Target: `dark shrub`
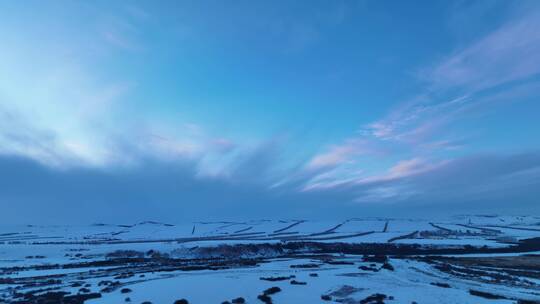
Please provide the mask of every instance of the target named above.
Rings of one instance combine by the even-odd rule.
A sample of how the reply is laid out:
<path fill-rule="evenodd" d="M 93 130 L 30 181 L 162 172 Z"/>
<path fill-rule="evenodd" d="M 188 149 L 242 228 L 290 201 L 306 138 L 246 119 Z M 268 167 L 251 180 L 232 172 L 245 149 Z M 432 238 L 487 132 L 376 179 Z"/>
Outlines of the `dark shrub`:
<path fill-rule="evenodd" d="M 384 303 L 383 300 L 387 298 L 387 296 L 383 294 L 376 293 L 376 294 L 371 295 L 360 301 L 361 304 L 375 304 Z"/>
<path fill-rule="evenodd" d="M 370 256 L 368 255 L 364 255 L 362 259 L 365 262 L 383 263 L 384 263 L 388 261 L 388 260 L 387 256 L 383 255 L 374 255 Z"/>
<path fill-rule="evenodd" d="M 391 264 L 386 262 L 386 263 L 383 264 L 382 268 L 385 269 L 392 271 L 394 271 L 394 268 Z"/>
<path fill-rule="evenodd" d="M 271 295 L 279 292 L 282 290 L 278 287 L 272 287 L 267 289 L 262 293 L 265 295 Z"/>
<path fill-rule="evenodd" d="M 433 282 L 429 284 L 431 284 L 431 285 L 440 287 L 445 288 L 450 288 L 450 285 L 446 283 Z"/>
<path fill-rule="evenodd" d="M 500 299 L 506 299 L 506 297 L 498 295 L 480 291 L 474 290 L 469 290 L 469 293 L 472 295 L 480 297 L 487 299 L 495 299 L 493 300 Z"/>
<path fill-rule="evenodd" d="M 257 297 L 258 299 L 266 304 L 272 304 L 272 300 L 271 297 L 265 294 L 262 294 Z"/>
<path fill-rule="evenodd" d="M 260 277 L 260 280 L 271 281 L 280 281 L 287 280 L 297 277 L 294 275 L 290 275 L 292 276 L 283 277 L 285 276 L 279 277 Z"/>

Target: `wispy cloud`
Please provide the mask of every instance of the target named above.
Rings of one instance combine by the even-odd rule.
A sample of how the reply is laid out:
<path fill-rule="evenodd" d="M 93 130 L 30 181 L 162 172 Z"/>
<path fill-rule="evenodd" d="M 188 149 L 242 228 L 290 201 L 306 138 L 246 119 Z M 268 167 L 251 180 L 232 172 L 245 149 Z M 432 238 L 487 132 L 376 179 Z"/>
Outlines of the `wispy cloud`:
<path fill-rule="evenodd" d="M 311 170 L 315 170 L 332 167 L 346 163 L 351 161 L 356 156 L 368 153 L 372 151 L 372 149 L 369 145 L 368 141 L 354 138 L 346 140 L 344 144 L 332 146 L 325 152 L 316 155 L 306 164 L 306 169 Z"/>
<path fill-rule="evenodd" d="M 385 174 L 379 175 L 362 178 L 354 182 L 360 184 L 364 184 L 380 182 L 389 181 L 395 180 L 412 176 L 430 171 L 435 169 L 445 164 L 447 162 L 443 161 L 436 163 L 432 163 L 420 158 L 415 158 L 411 159 L 405 160 L 400 161 L 389 169 Z"/>
<path fill-rule="evenodd" d="M 378 196 L 384 198 L 411 195 L 415 190 L 383 186 L 377 184 L 385 182 L 398 181 L 439 169 L 453 160 L 450 152 L 460 149 L 466 151 L 469 134 L 455 132 L 452 126 L 467 120 L 474 113 L 481 113 L 491 110 L 495 104 L 502 100 L 511 101 L 535 94 L 533 89 L 538 86 L 535 78 L 540 72 L 540 16 L 540 9 L 536 7 L 529 10 L 520 10 L 518 14 L 513 14 L 496 29 L 482 37 L 427 67 L 421 69 L 420 76 L 426 85 L 421 89 L 416 97 L 404 101 L 384 118 L 365 125 L 357 133 L 341 143 L 330 146 L 325 152 L 317 154 L 307 163 L 306 167 L 320 170 L 315 177 L 306 182 L 305 190 L 332 188 L 353 184 L 374 187 L 363 196 L 373 200 Z M 386 146 L 386 156 L 393 159 L 398 158 L 405 159 L 395 164 L 386 171 L 372 172 L 365 170 L 371 166 L 364 161 L 372 156 L 373 151 L 365 147 Z M 339 176 L 336 172 L 364 172 L 355 176 L 345 175 Z M 501 86 L 505 86 L 503 92 L 497 89 Z"/>
<path fill-rule="evenodd" d="M 362 133 L 372 136 L 380 140 L 389 140 L 416 143 L 430 139 L 430 135 L 440 127 L 451 121 L 467 104 L 471 100 L 467 94 L 456 98 L 452 98 L 439 102 L 434 102 L 425 96 L 421 96 L 391 112 L 387 117 L 367 125 L 363 128 Z"/>
<path fill-rule="evenodd" d="M 535 7 L 517 16 L 513 16 L 496 30 L 469 46 L 456 52 L 442 61 L 427 69 L 423 70 L 422 75 L 431 86 L 432 90 L 448 89 L 458 87 L 471 93 L 490 88 L 504 83 L 522 80 L 539 73 L 540 64 L 540 34 L 537 30 L 540 26 L 540 9 Z"/>

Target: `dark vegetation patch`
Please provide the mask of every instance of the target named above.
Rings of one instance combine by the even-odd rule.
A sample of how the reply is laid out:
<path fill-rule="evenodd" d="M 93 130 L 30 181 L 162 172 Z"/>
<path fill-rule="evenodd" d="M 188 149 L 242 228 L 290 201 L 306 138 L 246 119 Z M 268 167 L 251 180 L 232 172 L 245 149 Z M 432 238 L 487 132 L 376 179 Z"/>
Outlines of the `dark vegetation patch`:
<path fill-rule="evenodd" d="M 330 265 L 354 265 L 355 263 L 350 261 L 334 260 L 324 260 L 323 262 Z"/>
<path fill-rule="evenodd" d="M 388 259 L 386 255 L 365 255 L 362 257 L 362 261 L 365 262 L 380 263 L 384 263 L 388 262 Z"/>
<path fill-rule="evenodd" d="M 41 255 L 37 255 L 33 256 L 27 256 L 24 258 L 29 259 L 42 259 L 46 258 L 45 256 Z"/>
<path fill-rule="evenodd" d="M 309 264 L 304 264 L 290 265 L 290 268 L 319 268 L 320 266 L 319 264 L 311 263 L 307 263 Z"/>
<path fill-rule="evenodd" d="M 122 273 L 114 277 L 114 279 L 125 279 L 130 278 L 134 276 L 133 272 L 125 272 L 127 273 Z"/>
<path fill-rule="evenodd" d="M 101 290 L 102 293 L 107 293 L 112 292 L 119 288 L 122 284 L 118 281 L 114 281 L 106 285 L 106 287 L 102 289 Z M 98 285 L 99 287 L 99 284 Z"/>
<path fill-rule="evenodd" d="M 327 295 L 340 298 L 344 298 L 352 294 L 362 290 L 361 288 L 357 288 L 349 285 L 343 285 L 343 286 Z"/>
<path fill-rule="evenodd" d="M 384 304 L 384 300 L 388 297 L 384 294 L 377 293 L 367 297 L 364 299 L 360 300 L 359 304 Z"/>
<path fill-rule="evenodd" d="M 395 270 L 393 266 L 389 263 L 385 263 L 380 267 L 383 269 L 390 270 L 388 271 L 393 271 Z"/>
<path fill-rule="evenodd" d="M 281 288 L 277 287 L 272 287 L 267 289 L 262 293 L 266 295 L 271 295 L 277 293 L 281 291 Z"/>
<path fill-rule="evenodd" d="M 422 257 L 417 259 L 432 265 L 435 269 L 448 274 L 468 280 L 474 280 L 485 283 L 494 284 L 504 284 L 510 286 L 515 286 L 525 288 L 540 288 L 538 284 L 527 278 L 540 279 L 540 256 L 528 255 L 522 256 L 494 257 L 444 257 L 438 256 Z"/>
<path fill-rule="evenodd" d="M 368 271 L 377 272 L 380 270 L 378 268 L 370 266 L 366 266 L 362 265 L 357 268 L 364 271 Z"/>
<path fill-rule="evenodd" d="M 281 256 L 300 254 L 307 252 L 321 254 L 331 254 L 335 253 L 361 255 L 391 255 L 395 256 L 414 255 L 441 255 L 445 254 L 496 253 L 512 253 L 540 251 L 540 237 L 521 240 L 517 243 L 511 246 L 503 247 L 495 247 L 462 245 L 432 246 L 433 245 L 411 244 L 375 243 L 325 243 L 313 241 L 292 241 L 280 243 L 248 244 L 224 245 L 213 247 L 201 247 L 197 249 L 197 253 L 202 255 L 204 253 L 218 255 L 222 257 L 235 257 L 257 253 L 266 255 Z M 151 241 L 124 241 L 118 242 L 114 241 L 94 242 L 41 242 L 36 244 L 110 244 L 137 243 L 163 242 L 168 240 L 153 240 Z"/>
<path fill-rule="evenodd" d="M 517 304 L 540 304 L 540 301 L 531 300 L 519 299 L 518 301 L 517 299 Z"/>
<path fill-rule="evenodd" d="M 450 288 L 450 285 L 446 283 L 435 282 L 431 282 L 430 285 L 431 285 L 444 288 Z"/>
<path fill-rule="evenodd" d="M 57 291 L 59 292 L 49 292 L 39 295 L 28 294 L 21 295 L 21 299 L 17 299 L 10 303 L 17 304 L 51 304 L 55 303 L 70 304 L 82 304 L 87 300 L 92 299 L 101 298 L 101 293 L 92 293 L 71 295 L 67 292 Z"/>
<path fill-rule="evenodd" d="M 280 281 L 289 280 L 297 277 L 294 275 L 290 275 L 292 276 L 287 276 L 269 277 L 260 277 L 260 280 L 271 281 Z"/>
<path fill-rule="evenodd" d="M 487 299 L 491 299 L 495 300 L 500 299 L 507 299 L 507 297 L 490 293 L 471 289 L 470 291 L 469 289 L 469 293 L 472 295 L 480 297 Z"/>
<path fill-rule="evenodd" d="M 109 258 L 140 258 L 144 257 L 144 253 L 139 251 L 131 250 L 117 250 L 106 254 L 106 257 Z"/>
<path fill-rule="evenodd" d="M 260 294 L 262 295 L 258 295 L 257 298 L 261 301 L 266 304 L 272 304 L 273 302 L 272 303 L 272 298 L 269 296 L 265 294 Z"/>
<path fill-rule="evenodd" d="M 496 229 L 492 229 L 483 227 L 469 225 L 461 224 L 455 224 L 466 228 L 475 229 L 479 230 L 486 234 L 495 235 L 496 235 L 502 232 L 501 231 Z"/>
<path fill-rule="evenodd" d="M 261 301 L 266 304 L 272 304 L 272 297 L 271 299 L 270 295 L 280 292 L 282 290 L 278 287 L 273 287 L 266 289 L 264 292 L 256 297 Z"/>

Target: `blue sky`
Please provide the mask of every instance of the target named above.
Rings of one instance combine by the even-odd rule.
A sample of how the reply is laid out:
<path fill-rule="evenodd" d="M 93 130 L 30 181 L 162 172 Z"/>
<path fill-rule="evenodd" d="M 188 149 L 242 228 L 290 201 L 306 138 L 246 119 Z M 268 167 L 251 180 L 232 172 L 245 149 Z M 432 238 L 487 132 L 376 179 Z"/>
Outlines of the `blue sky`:
<path fill-rule="evenodd" d="M 538 212 L 540 190 L 540 4 L 535 1 L 169 1 L 5 1 L 0 4 L 0 180 L 0 200 L 9 207 L 13 222 L 42 218 L 44 213 L 58 222 L 83 209 L 87 220 L 139 219 L 146 216 L 176 219 L 178 211 L 185 218 L 248 216 L 318 216 L 424 214 L 431 216 L 449 213 Z"/>

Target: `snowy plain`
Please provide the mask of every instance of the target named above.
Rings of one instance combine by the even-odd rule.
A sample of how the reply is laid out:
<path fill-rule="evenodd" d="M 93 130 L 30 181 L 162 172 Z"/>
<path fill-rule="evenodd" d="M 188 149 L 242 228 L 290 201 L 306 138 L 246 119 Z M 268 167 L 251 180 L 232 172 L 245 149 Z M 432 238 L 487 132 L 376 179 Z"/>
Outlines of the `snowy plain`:
<path fill-rule="evenodd" d="M 249 220 L 242 222 L 205 222 L 179 223 L 143 222 L 132 224 L 101 223 L 76 226 L 36 226 L 0 227 L 0 303 L 145 303 L 174 303 L 181 298 L 191 303 L 229 303 L 240 296 L 248 303 L 270 303 L 262 296 L 269 287 L 279 287 L 279 292 L 267 295 L 273 303 L 370 303 L 537 303 L 540 299 L 540 248 L 536 248 L 540 235 L 540 218 L 531 216 L 464 216 L 433 222 L 429 220 L 377 218 L 357 218 L 340 221 L 278 220 Z M 378 260 L 370 260 L 370 256 L 379 256 Z"/>

